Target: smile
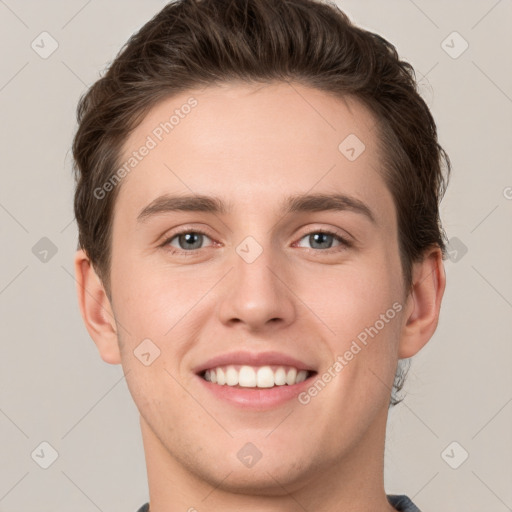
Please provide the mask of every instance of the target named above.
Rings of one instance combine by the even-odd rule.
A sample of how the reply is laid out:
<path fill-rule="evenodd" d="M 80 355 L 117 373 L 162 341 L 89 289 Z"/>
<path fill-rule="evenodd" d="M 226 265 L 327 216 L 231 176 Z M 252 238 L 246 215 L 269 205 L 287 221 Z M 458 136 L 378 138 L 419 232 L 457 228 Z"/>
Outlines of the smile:
<path fill-rule="evenodd" d="M 235 351 L 216 355 L 192 368 L 200 387 L 208 396 L 207 401 L 211 398 L 222 403 L 239 408 L 256 411 L 263 411 L 282 406 L 292 401 L 311 384 L 313 378 L 318 372 L 318 362 L 305 362 L 291 355 L 274 351 L 255 352 L 245 351 Z"/>
<path fill-rule="evenodd" d="M 267 365 L 258 367 L 246 365 L 226 365 L 205 370 L 201 375 L 206 381 L 223 386 L 251 388 L 270 388 L 278 386 L 289 386 L 301 383 L 311 376 L 316 372 L 305 370 L 299 370 L 295 367 L 287 366 Z"/>

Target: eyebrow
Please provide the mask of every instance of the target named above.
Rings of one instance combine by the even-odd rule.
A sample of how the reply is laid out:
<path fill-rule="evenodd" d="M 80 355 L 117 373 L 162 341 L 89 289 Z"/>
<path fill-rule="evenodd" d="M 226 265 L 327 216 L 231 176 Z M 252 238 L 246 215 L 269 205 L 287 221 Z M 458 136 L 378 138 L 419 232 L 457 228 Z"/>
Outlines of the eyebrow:
<path fill-rule="evenodd" d="M 283 203 L 282 211 L 284 215 L 292 213 L 307 212 L 336 211 L 350 211 L 366 216 L 373 224 L 377 224 L 376 216 L 366 204 L 357 198 L 343 194 L 329 194 L 318 193 L 314 194 L 303 194 L 288 196 Z M 177 211 L 198 212 L 204 212 L 223 216 L 232 210 L 232 203 L 226 204 L 220 197 L 201 195 L 188 195 L 176 196 L 165 194 L 157 198 L 142 210 L 137 217 L 138 222 L 143 222 L 156 215 Z"/>

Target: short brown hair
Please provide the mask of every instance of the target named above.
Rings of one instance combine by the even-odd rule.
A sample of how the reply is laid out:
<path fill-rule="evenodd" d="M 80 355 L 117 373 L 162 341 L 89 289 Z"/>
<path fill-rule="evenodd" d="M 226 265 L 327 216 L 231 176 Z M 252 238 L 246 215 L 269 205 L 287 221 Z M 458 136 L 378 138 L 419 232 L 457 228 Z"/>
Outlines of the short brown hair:
<path fill-rule="evenodd" d="M 79 232 L 79 245 L 88 255 L 106 290 L 110 295 L 110 278 L 111 230 L 114 204 L 120 185 L 100 199 L 94 191 L 110 180 L 120 165 L 122 148 L 130 133 L 159 101 L 192 88 L 240 80 L 250 83 L 292 81 L 343 97 L 349 95 L 361 101 L 375 115 L 383 157 L 382 173 L 395 202 L 398 218 L 399 248 L 403 274 L 404 292 L 409 291 L 412 284 L 412 263 L 421 259 L 427 249 L 438 246 L 446 259 L 445 235 L 440 220 L 438 207 L 447 185 L 450 172 L 449 157 L 438 143 L 436 125 L 428 107 L 418 92 L 413 67 L 399 58 L 395 47 L 379 35 L 355 26 L 337 6 L 314 0 L 178 0 L 167 5 L 127 41 L 105 73 L 80 99 L 77 110 L 78 129 L 73 142 L 74 169 L 77 181 L 74 206 Z M 395 391 L 403 385 L 404 373 L 400 365 L 395 381 Z"/>

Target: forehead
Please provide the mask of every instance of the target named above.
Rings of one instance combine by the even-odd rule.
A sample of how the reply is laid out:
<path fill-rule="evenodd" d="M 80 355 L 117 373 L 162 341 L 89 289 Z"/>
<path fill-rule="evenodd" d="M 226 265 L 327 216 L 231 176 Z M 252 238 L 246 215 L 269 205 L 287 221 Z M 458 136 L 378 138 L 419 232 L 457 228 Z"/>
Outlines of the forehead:
<path fill-rule="evenodd" d="M 282 203 L 282 195 L 303 194 L 309 191 L 320 193 L 347 192 L 365 202 L 373 203 L 377 215 L 386 215 L 393 204 L 380 173 L 380 161 L 375 117 L 363 104 L 351 97 L 339 97 L 301 85 L 283 82 L 261 85 L 234 83 L 187 91 L 163 100 L 151 110 L 128 138 L 123 148 L 122 163 L 135 159 L 133 151 L 139 152 L 134 165 L 122 180 L 118 203 L 139 210 L 160 195 L 167 193 L 200 194 L 222 197 L 235 209 L 242 207 L 246 210 L 262 211 L 262 206 Z"/>

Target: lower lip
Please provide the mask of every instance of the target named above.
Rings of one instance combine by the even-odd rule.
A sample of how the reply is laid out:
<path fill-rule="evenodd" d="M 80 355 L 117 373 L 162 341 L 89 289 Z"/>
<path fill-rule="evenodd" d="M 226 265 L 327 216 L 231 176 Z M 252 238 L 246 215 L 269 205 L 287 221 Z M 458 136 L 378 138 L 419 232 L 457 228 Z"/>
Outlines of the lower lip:
<path fill-rule="evenodd" d="M 275 386 L 271 388 L 252 388 L 234 387 L 226 385 L 220 385 L 209 382 L 197 375 L 203 386 L 216 397 L 240 408 L 252 409 L 259 410 L 277 407 L 295 398 L 309 386 L 316 374 L 314 374 L 302 382 L 292 385 Z"/>

